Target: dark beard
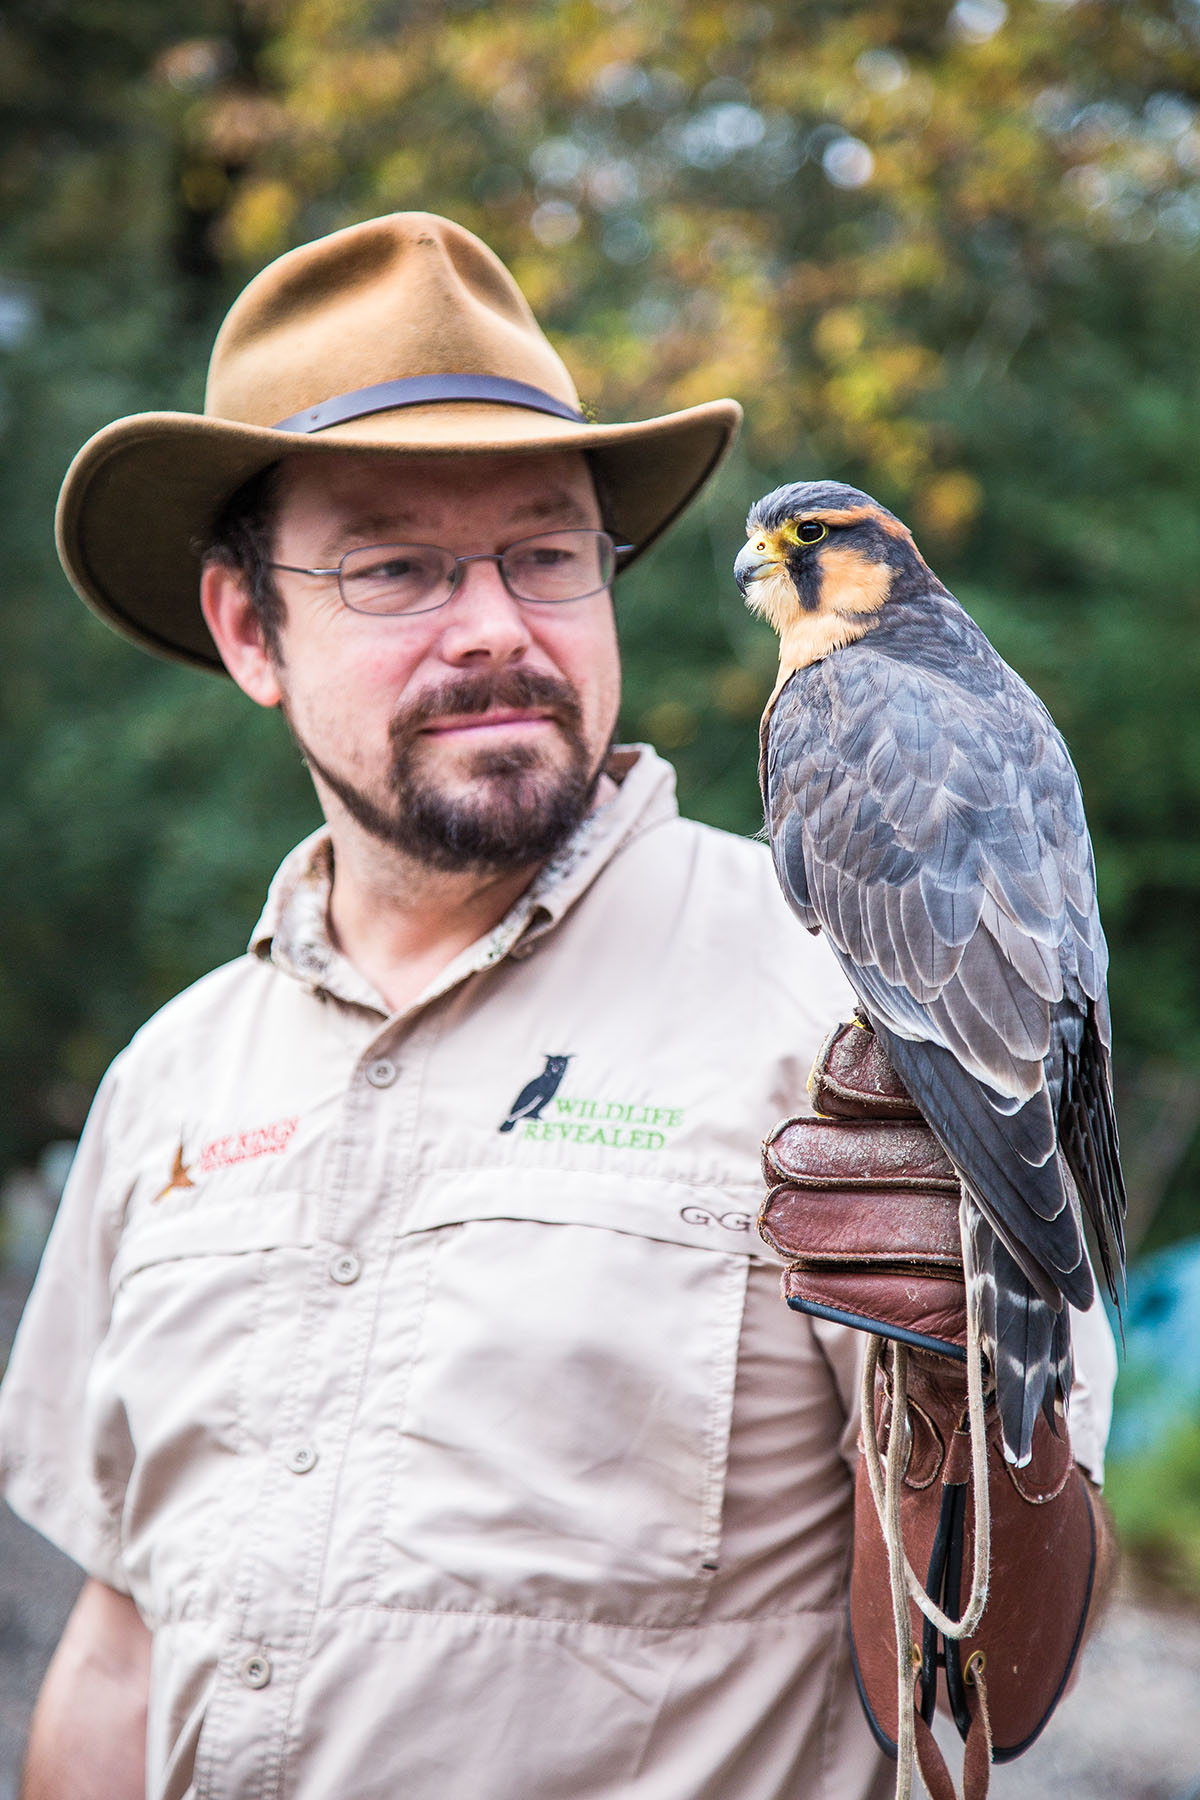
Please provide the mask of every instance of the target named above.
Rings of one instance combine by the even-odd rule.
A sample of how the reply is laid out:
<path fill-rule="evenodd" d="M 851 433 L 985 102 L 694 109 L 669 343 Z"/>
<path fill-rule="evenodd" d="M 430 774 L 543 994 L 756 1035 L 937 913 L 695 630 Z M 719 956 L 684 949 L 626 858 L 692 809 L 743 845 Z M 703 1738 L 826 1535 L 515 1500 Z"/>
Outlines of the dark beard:
<path fill-rule="evenodd" d="M 388 778 L 391 805 L 382 805 L 320 762 L 288 723 L 309 766 L 333 792 L 358 825 L 377 840 L 435 870 L 509 873 L 544 862 L 563 846 L 589 811 L 601 770 L 590 768 L 578 700 L 566 683 L 533 671 L 515 670 L 503 675 L 465 676 L 446 683 L 399 713 L 388 728 L 392 755 Z M 469 770 L 479 792 L 468 797 L 450 797 L 421 775 L 422 725 L 438 716 L 482 714 L 494 707 L 541 708 L 549 712 L 570 754 L 562 767 L 546 767 L 538 747 L 517 743 L 505 749 L 478 750 Z"/>

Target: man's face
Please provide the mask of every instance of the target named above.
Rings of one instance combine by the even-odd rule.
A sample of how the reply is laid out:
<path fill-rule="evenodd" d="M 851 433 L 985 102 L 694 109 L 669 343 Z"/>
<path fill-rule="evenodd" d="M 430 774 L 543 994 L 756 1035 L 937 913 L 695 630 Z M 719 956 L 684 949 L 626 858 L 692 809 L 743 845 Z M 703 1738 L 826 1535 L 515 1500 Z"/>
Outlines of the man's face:
<path fill-rule="evenodd" d="M 333 579 L 281 573 L 276 576 L 287 609 L 274 670 L 286 716 L 327 804 L 331 794 L 372 837 L 442 869 L 511 870 L 534 864 L 556 851 L 586 812 L 616 723 L 620 664 L 608 591 L 556 605 L 521 603 L 508 592 L 494 562 L 474 562 L 463 569 L 460 587 L 442 608 L 410 616 L 373 616 L 348 610 Z M 365 453 L 289 458 L 281 471 L 272 555 L 279 563 L 330 569 L 355 546 L 402 543 L 439 545 L 458 555 L 499 552 L 521 538 L 545 531 L 602 525 L 586 460 L 577 453 L 482 458 L 446 456 L 400 462 Z"/>

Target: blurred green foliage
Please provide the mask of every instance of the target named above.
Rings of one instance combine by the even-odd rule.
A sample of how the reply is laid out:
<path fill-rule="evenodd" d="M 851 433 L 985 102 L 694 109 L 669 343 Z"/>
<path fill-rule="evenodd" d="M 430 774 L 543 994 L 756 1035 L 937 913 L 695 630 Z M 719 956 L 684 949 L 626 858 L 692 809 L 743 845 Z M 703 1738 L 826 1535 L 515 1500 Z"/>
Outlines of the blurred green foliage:
<path fill-rule="evenodd" d="M 1108 1460 L 1105 1479 L 1105 1496 L 1125 1550 L 1136 1559 L 1140 1571 L 1162 1587 L 1193 1600 L 1200 1600 L 1200 1418 L 1182 1418 L 1169 1433 L 1135 1456 Z"/>
<path fill-rule="evenodd" d="M 685 808 L 738 831 L 758 829 L 756 720 L 773 676 L 773 639 L 743 611 L 728 573 L 747 503 L 782 478 L 831 475 L 863 485 L 910 520 L 929 559 L 1056 713 L 1081 768 L 1100 868 L 1119 1047 L 1127 1066 L 1200 1071 L 1200 446 L 1200 337 L 1195 328 L 1200 236 L 1200 14 L 1190 0 L 874 0 L 777 8 L 744 0 L 513 0 L 501 8 L 451 0 L 19 0 L 0 11 L 0 508 L 3 551 L 0 842 L 7 876 L 0 893 L 0 1166 L 75 1128 L 105 1062 L 155 1004 L 243 943 L 278 855 L 316 819 L 302 770 L 282 731 L 216 680 L 153 662 L 89 619 L 67 588 L 51 551 L 53 496 L 68 458 L 91 431 L 128 410 L 200 406 L 208 344 L 225 306 L 249 273 L 287 246 L 381 210 L 429 206 L 481 232 L 511 264 L 602 418 L 638 417 L 728 391 L 747 404 L 747 434 L 710 495 L 622 587 L 618 600 L 627 667 L 625 734 L 652 739 L 677 762 Z M 1173 1156 L 1143 1159 L 1173 1232 L 1197 1229 L 1194 1183 Z M 1200 1075 L 1171 1089 L 1200 1109 Z"/>

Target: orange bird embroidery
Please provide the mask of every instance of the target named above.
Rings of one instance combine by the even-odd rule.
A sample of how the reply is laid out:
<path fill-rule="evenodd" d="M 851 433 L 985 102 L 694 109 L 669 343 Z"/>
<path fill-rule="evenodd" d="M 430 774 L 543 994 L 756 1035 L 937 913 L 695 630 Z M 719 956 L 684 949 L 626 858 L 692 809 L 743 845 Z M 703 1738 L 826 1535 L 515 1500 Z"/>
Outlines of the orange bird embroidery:
<path fill-rule="evenodd" d="M 193 1188 L 196 1184 L 192 1180 L 184 1160 L 183 1144 L 182 1139 L 175 1153 L 173 1166 L 170 1179 L 165 1187 L 153 1197 L 153 1203 L 160 1201 L 168 1195 L 172 1190 Z"/>

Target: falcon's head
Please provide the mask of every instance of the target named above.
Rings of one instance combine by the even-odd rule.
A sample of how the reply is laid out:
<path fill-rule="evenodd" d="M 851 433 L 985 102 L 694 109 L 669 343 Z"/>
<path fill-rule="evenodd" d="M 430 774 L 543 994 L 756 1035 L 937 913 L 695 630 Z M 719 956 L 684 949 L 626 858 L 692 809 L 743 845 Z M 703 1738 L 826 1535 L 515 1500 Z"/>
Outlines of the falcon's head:
<path fill-rule="evenodd" d="M 787 484 L 762 498 L 752 507 L 747 520 L 748 541 L 735 559 L 734 574 L 747 605 L 770 622 L 781 637 L 781 662 L 791 669 L 802 667 L 864 635 L 902 577 L 919 572 L 927 583 L 930 574 L 903 522 L 863 492 L 833 481 Z"/>

